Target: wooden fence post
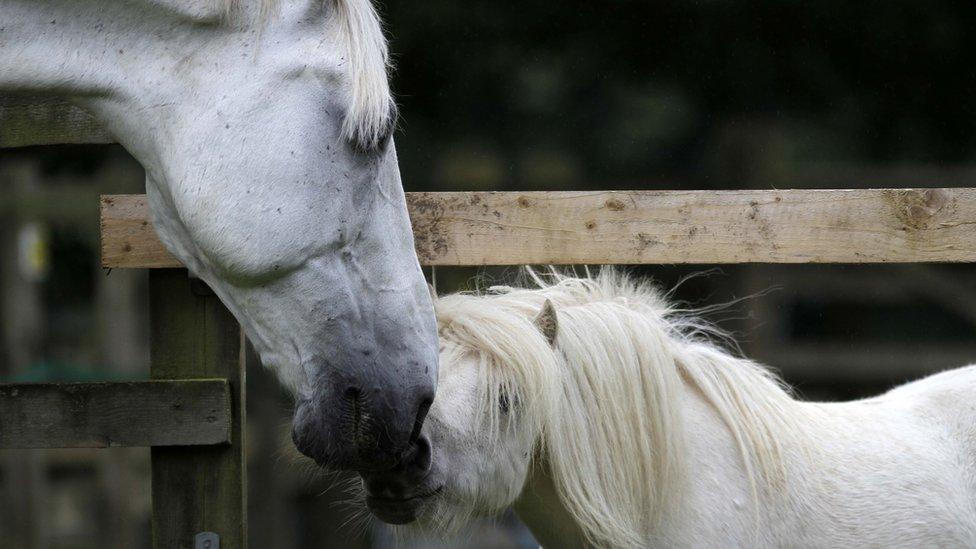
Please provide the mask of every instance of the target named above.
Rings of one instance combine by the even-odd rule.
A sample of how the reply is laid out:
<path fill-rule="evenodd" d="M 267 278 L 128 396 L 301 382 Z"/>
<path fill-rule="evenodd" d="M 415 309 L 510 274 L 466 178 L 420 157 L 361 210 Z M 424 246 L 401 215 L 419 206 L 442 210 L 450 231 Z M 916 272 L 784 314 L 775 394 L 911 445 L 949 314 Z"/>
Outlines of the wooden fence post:
<path fill-rule="evenodd" d="M 246 472 L 244 446 L 245 402 L 244 338 L 235 319 L 205 285 L 188 277 L 187 271 L 180 269 L 157 269 L 150 271 L 150 376 L 154 379 L 227 378 L 231 387 L 232 427 L 230 444 L 211 446 L 179 447 L 153 447 L 151 451 L 152 467 L 152 536 L 154 549 L 193 549 L 194 535 L 209 530 L 219 535 L 221 549 L 246 548 Z"/>

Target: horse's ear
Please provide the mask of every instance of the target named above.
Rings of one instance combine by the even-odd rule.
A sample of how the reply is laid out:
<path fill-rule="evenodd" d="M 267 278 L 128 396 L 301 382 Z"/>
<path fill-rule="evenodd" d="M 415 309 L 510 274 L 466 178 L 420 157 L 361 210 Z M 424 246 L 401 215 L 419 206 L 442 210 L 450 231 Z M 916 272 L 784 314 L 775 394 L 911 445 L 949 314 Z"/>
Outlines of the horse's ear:
<path fill-rule="evenodd" d="M 546 299 L 542 309 L 534 319 L 533 322 L 550 345 L 553 345 L 558 331 L 558 322 L 556 310 L 550 300 Z"/>

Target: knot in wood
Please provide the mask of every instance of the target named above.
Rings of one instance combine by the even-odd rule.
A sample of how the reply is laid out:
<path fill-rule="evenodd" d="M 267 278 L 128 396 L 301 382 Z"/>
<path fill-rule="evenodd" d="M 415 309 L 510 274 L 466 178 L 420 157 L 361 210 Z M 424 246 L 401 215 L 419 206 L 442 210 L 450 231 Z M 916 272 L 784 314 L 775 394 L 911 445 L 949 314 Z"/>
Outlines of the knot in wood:
<path fill-rule="evenodd" d="M 907 189 L 888 191 L 885 196 L 891 204 L 897 217 L 907 228 L 916 229 L 928 229 L 932 218 L 945 209 L 952 199 L 949 192 L 944 189 Z"/>

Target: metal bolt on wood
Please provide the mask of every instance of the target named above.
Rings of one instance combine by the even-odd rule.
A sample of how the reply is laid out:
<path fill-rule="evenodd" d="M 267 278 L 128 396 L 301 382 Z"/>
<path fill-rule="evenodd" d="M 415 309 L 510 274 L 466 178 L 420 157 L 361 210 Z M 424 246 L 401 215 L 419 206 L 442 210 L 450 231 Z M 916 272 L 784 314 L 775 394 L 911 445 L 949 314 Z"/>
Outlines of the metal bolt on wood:
<path fill-rule="evenodd" d="M 220 545 L 219 536 L 213 532 L 202 532 L 197 534 L 194 539 L 194 549 L 219 549 Z"/>

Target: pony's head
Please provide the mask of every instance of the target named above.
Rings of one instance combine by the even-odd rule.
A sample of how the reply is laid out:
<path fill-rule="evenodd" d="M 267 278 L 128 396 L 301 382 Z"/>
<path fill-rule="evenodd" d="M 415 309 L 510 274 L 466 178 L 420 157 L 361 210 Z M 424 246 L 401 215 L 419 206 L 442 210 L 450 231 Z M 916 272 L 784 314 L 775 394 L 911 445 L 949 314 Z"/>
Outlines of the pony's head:
<path fill-rule="evenodd" d="M 519 496 L 534 458 L 547 413 L 556 404 L 559 372 L 552 346 L 556 315 L 551 303 L 526 304 L 517 311 L 479 306 L 477 300 L 466 296 L 451 296 L 438 301 L 441 340 L 440 357 L 442 368 L 437 391 L 443 396 L 434 402 L 421 438 L 423 453 L 389 471 L 363 476 L 367 507 L 385 522 L 401 524 L 420 518 L 419 524 L 442 533 L 455 531 L 474 517 L 492 515 L 504 509 Z M 536 318 L 528 313 L 535 307 Z"/>
<path fill-rule="evenodd" d="M 551 478 L 561 504 L 591 543 L 598 546 L 642 547 L 648 532 L 678 508 L 687 479 L 683 465 L 685 446 L 682 407 L 687 382 L 711 402 L 739 442 L 748 471 L 755 462 L 763 473 L 775 470 L 778 447 L 773 432 L 777 419 L 768 419 L 788 397 L 767 372 L 706 342 L 703 333 L 716 331 L 701 320 L 669 305 L 657 290 L 607 269 L 591 279 L 555 276 L 554 284 L 536 278 L 538 289 L 494 288 L 489 295 L 450 295 L 436 301 L 441 346 L 439 391 L 422 434 L 423 450 L 390 471 L 363 476 L 367 507 L 380 519 L 397 524 L 414 522 L 413 528 L 451 535 L 472 517 L 495 514 L 518 500 L 530 476 L 541 472 Z"/>

